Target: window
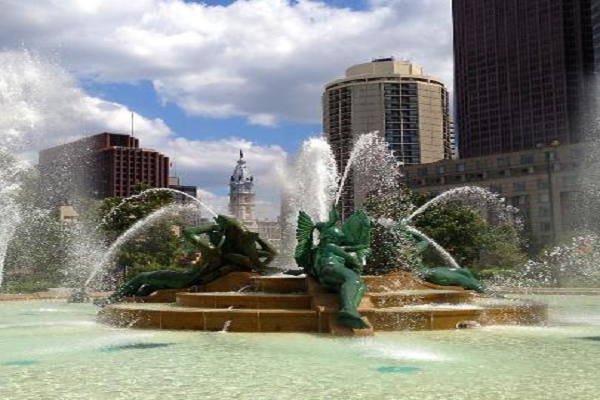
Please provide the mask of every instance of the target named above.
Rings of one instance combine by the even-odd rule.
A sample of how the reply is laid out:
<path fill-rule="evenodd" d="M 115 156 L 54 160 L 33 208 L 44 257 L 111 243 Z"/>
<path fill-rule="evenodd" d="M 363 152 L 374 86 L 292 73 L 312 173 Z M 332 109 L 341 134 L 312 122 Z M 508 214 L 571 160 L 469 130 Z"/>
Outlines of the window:
<path fill-rule="evenodd" d="M 459 172 L 464 172 L 466 169 L 466 165 L 465 163 L 461 163 L 456 165 L 456 171 Z"/>
<path fill-rule="evenodd" d="M 525 191 L 526 189 L 526 182 L 513 182 L 513 191 L 520 192 Z"/>
<path fill-rule="evenodd" d="M 533 154 L 525 154 L 521 156 L 521 164 L 524 165 L 529 164 L 533 164 L 534 162 L 534 158 Z"/>
<path fill-rule="evenodd" d="M 545 152 L 545 157 L 546 161 L 553 161 L 557 160 L 557 153 L 554 151 L 549 151 Z"/>
<path fill-rule="evenodd" d="M 547 189 L 549 188 L 548 181 L 547 179 L 538 179 L 537 182 L 537 188 L 540 189 Z"/>
<path fill-rule="evenodd" d="M 529 196 L 525 195 L 523 196 L 518 196 L 519 198 L 519 205 L 525 205 L 529 204 Z"/>
<path fill-rule="evenodd" d="M 508 158 L 500 158 L 496 161 L 498 162 L 498 167 L 506 167 L 510 165 L 510 159 Z"/>
<path fill-rule="evenodd" d="M 427 168 L 425 167 L 423 168 L 419 168 L 418 171 L 418 176 L 427 176 Z"/>
<path fill-rule="evenodd" d="M 547 193 L 541 193 L 538 199 L 540 203 L 549 203 L 549 194 Z"/>
<path fill-rule="evenodd" d="M 527 205 L 529 204 L 529 196 L 527 195 L 523 195 L 521 196 L 517 196 L 511 197 L 511 205 L 515 206 L 516 207 Z"/>
<path fill-rule="evenodd" d="M 438 165 L 440 166 L 436 166 L 436 173 L 439 174 L 444 174 L 445 172 L 445 166 L 443 165 Z"/>
<path fill-rule="evenodd" d="M 546 232 L 551 231 L 552 229 L 551 223 L 547 222 L 541 222 L 540 225 L 540 230 Z"/>
<path fill-rule="evenodd" d="M 539 207 L 538 214 L 541 217 L 546 217 L 550 216 L 550 211 L 549 207 L 541 206 L 543 207 Z"/>

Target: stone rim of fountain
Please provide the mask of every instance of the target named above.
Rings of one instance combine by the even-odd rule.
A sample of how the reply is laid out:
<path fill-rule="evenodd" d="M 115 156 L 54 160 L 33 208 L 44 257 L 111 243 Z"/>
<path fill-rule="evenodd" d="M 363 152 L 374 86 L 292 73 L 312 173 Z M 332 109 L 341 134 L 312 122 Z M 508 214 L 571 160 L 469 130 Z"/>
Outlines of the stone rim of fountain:
<path fill-rule="evenodd" d="M 337 336 L 368 336 L 380 331 L 455 329 L 462 322 L 474 321 L 481 326 L 501 324 L 522 325 L 543 324 L 547 318 L 547 305 L 531 301 L 508 301 L 504 304 L 483 306 L 488 298 L 465 289 L 454 287 L 444 287 L 424 282 L 411 273 L 401 272 L 379 276 L 363 276 L 370 288 L 357 309 L 371 325 L 371 329 L 358 330 L 340 326 L 334 322 L 338 308 L 337 295 L 324 291 L 316 281 L 308 277 L 270 277 L 236 271 L 210 284 L 189 290 L 175 290 L 159 291 L 145 298 L 130 298 L 129 302 L 108 305 L 99 314 L 99 320 L 113 326 L 153 329 L 170 329 L 222 331 L 224 323 L 229 321 L 227 332 L 307 332 L 328 333 Z M 238 292 L 250 282 L 253 291 Z"/>

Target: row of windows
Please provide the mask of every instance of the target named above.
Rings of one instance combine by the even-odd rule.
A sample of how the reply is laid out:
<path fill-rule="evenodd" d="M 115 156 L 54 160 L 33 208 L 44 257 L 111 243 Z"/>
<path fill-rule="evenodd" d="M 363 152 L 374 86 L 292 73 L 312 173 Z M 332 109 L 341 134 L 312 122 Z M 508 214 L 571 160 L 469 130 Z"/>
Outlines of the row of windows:
<path fill-rule="evenodd" d="M 539 190 L 547 190 L 549 187 L 549 183 L 548 179 L 544 178 L 545 179 L 539 179 L 534 182 L 517 181 L 512 183 L 512 191 L 518 192 L 521 191 L 525 191 L 529 188 L 531 189 L 530 185 L 534 185 Z M 504 187 L 502 184 L 490 185 L 490 190 L 491 190 L 497 193 L 501 193 L 504 191 Z"/>
<path fill-rule="evenodd" d="M 535 160 L 534 154 L 522 154 L 520 161 L 520 165 L 527 165 L 534 164 Z M 497 167 L 503 168 L 511 166 L 511 157 L 503 157 L 497 159 Z M 554 161 L 559 160 L 556 151 L 546 151 L 544 157 L 545 161 Z M 475 162 L 475 170 L 482 170 L 490 167 L 488 160 L 480 160 Z M 438 165 L 435 169 L 436 174 L 443 174 L 451 171 L 447 170 L 447 165 Z M 468 169 L 466 163 L 459 163 L 455 165 L 455 172 L 464 172 Z M 426 166 L 418 170 L 418 176 L 428 176 L 428 171 Z"/>

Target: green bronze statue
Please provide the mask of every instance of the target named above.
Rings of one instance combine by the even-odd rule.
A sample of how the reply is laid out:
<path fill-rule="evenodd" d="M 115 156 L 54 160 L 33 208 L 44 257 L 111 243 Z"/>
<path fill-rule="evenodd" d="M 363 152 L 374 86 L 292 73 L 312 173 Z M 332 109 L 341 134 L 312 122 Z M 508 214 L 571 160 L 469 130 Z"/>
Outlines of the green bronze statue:
<path fill-rule="evenodd" d="M 420 265 L 415 271 L 424 281 L 442 286 L 457 286 L 465 289 L 472 290 L 482 293 L 485 291 L 484 285 L 475 278 L 470 270 L 466 268 L 433 267 L 429 268 L 424 265 Z M 411 230 L 410 233 L 417 241 L 417 251 L 420 253 L 424 252 L 430 245 L 430 240 L 417 232 Z"/>
<path fill-rule="evenodd" d="M 185 242 L 184 254 L 191 256 L 199 253 L 199 257 L 189 271 L 181 272 L 165 270 L 146 272 L 141 273 L 120 287 L 106 301 L 96 302 L 100 305 L 122 301 L 125 297 L 138 296 L 147 296 L 157 290 L 172 289 L 182 289 L 209 283 L 234 271 L 263 272 L 277 254 L 276 249 L 254 232 L 250 231 L 233 218 L 221 215 L 215 217 L 215 223 L 207 226 L 184 229 L 183 234 Z M 202 240 L 201 235 L 207 235 L 208 241 Z"/>
<path fill-rule="evenodd" d="M 297 230 L 296 234 L 298 241 L 295 253 L 296 264 L 303 268 L 306 274 L 318 280 L 325 289 L 337 292 L 339 296 L 340 306 L 337 320 L 339 324 L 352 328 L 361 329 L 370 327 L 363 320 L 357 310 L 360 301 L 366 290 L 366 286 L 361 277 L 362 270 L 366 262 L 366 258 L 370 252 L 370 238 L 371 222 L 368 216 L 362 211 L 354 212 L 342 227 L 338 227 L 339 215 L 334 209 L 330 214 L 327 222 L 314 223 L 304 211 L 299 213 Z M 314 244 L 313 238 L 315 230 L 319 232 L 318 245 Z"/>

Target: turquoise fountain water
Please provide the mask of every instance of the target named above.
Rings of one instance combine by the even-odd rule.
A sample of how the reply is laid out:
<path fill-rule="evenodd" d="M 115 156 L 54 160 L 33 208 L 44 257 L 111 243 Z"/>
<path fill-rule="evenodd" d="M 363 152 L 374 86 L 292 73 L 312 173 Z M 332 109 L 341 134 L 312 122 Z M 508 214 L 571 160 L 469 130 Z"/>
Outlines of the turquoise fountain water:
<path fill-rule="evenodd" d="M 535 296 L 552 305 L 548 327 L 509 327 L 501 326 L 455 331 L 381 333 L 372 338 L 348 339 L 299 334 L 251 334 L 132 330 L 108 328 L 95 322 L 95 309 L 88 305 L 66 304 L 62 302 L 0 302 L 0 379 L 3 399 L 44 399 L 49 397 L 64 399 L 234 398 L 247 399 L 310 399 L 321 398 L 406 399 L 595 399 L 600 387 L 597 375 L 600 352 L 600 296 Z"/>

